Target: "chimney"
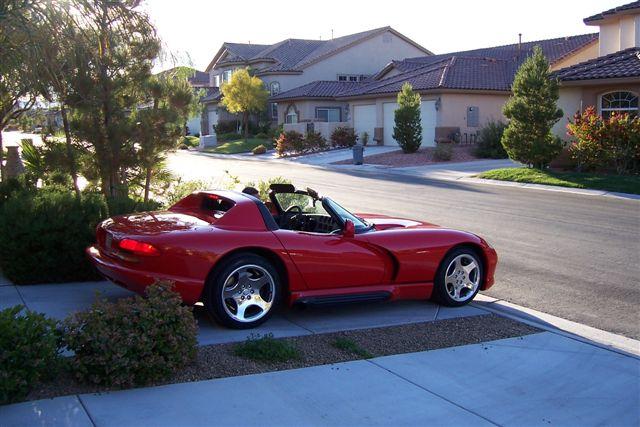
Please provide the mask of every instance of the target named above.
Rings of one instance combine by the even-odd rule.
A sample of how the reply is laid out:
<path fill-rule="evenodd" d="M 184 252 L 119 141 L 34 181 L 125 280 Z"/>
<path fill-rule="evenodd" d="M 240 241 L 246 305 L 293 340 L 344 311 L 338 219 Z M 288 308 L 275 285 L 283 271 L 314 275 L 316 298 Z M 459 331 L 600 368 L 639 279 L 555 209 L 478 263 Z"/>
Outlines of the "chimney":
<path fill-rule="evenodd" d="M 334 31 L 335 30 L 331 29 L 331 38 L 332 42 L 334 38 Z"/>
<path fill-rule="evenodd" d="M 519 36 L 518 47 L 518 58 L 520 58 L 521 54 L 522 35 L 522 34 L 523 33 L 519 33 L 518 36 Z"/>

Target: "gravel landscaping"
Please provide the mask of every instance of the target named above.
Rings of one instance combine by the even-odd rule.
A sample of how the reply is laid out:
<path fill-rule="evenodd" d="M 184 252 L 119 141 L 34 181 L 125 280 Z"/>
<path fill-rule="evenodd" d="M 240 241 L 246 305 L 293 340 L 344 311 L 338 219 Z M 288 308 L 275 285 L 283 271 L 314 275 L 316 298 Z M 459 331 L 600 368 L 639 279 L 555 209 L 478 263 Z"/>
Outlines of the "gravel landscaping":
<path fill-rule="evenodd" d="M 407 154 L 400 150 L 367 156 L 366 154 L 367 150 L 365 146 L 365 152 L 364 163 L 369 164 L 380 165 L 392 167 L 406 167 L 419 166 L 431 164 L 466 162 L 478 160 L 473 154 L 475 146 L 471 145 L 455 145 L 452 149 L 452 155 L 450 161 L 441 161 L 434 159 L 434 155 L 435 147 L 430 147 L 422 148 L 414 153 Z M 352 164 L 353 160 L 345 160 L 333 163 L 339 165 L 348 164 Z"/>
<path fill-rule="evenodd" d="M 151 385 L 156 385 L 195 381 L 291 369 L 356 360 L 363 358 L 359 354 L 370 354 L 375 357 L 458 346 L 527 335 L 540 332 L 539 329 L 505 318 L 492 314 L 397 326 L 286 338 L 281 339 L 297 349 L 299 356 L 286 361 L 272 363 L 255 361 L 238 356 L 236 351 L 238 343 L 212 345 L 199 347 L 196 360 L 169 380 Z M 109 388 L 79 383 L 67 372 L 62 372 L 53 380 L 36 387 L 25 400 L 34 400 L 66 395 L 109 391 Z M 336 346 L 336 341 L 347 340 L 356 344 L 354 352 L 350 351 L 348 346 Z"/>

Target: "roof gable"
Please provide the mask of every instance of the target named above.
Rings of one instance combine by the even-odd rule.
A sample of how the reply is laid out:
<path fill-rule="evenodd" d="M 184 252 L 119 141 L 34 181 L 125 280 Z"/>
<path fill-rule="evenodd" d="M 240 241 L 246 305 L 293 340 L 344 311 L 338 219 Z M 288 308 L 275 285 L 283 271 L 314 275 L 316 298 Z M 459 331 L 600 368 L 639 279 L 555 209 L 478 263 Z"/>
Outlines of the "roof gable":
<path fill-rule="evenodd" d="M 631 48 L 600 57 L 558 70 L 552 74 L 562 82 L 587 80 L 627 78 L 638 78 L 640 82 L 640 47 Z"/>

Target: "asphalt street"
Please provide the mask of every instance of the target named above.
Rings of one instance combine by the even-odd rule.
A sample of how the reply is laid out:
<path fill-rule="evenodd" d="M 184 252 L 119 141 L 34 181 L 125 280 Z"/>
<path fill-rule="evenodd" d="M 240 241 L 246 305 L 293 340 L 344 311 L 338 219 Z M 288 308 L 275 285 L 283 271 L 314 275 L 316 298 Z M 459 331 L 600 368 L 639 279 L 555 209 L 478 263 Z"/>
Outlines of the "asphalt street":
<path fill-rule="evenodd" d="M 312 187 L 321 194 L 330 196 L 354 212 L 372 212 L 418 219 L 448 227 L 464 229 L 485 237 L 497 250 L 500 258 L 495 285 L 485 294 L 501 299 L 631 338 L 640 339 L 640 201 L 539 190 L 426 179 L 378 171 L 349 171 L 279 163 L 218 159 L 191 153 L 177 153 L 169 158 L 169 167 L 184 179 L 200 179 L 208 181 L 213 188 L 224 179 L 225 171 L 240 178 L 243 183 L 278 176 L 286 177 L 299 187 Z"/>

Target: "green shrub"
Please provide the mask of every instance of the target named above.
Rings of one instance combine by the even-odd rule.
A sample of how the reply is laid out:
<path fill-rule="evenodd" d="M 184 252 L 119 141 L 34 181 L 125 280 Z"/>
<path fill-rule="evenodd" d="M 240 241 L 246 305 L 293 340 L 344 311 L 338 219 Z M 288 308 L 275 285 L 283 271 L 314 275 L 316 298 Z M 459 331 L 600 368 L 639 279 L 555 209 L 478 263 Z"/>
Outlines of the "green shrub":
<path fill-rule="evenodd" d="M 108 217 L 140 212 L 152 211 L 160 209 L 163 205 L 158 201 L 151 199 L 146 202 L 143 201 L 145 200 L 128 197 L 116 197 L 107 199 L 108 213 Z"/>
<path fill-rule="evenodd" d="M 320 151 L 326 149 L 328 145 L 326 139 L 318 132 L 309 132 L 305 137 L 304 141 L 304 145 L 303 152 L 309 152 Z"/>
<path fill-rule="evenodd" d="M 97 194 L 85 194 L 80 201 L 71 193 L 54 185 L 34 191 L 17 193 L 2 204 L 0 212 L 0 268 L 8 279 L 18 284 L 61 282 L 89 280 L 96 279 L 97 275 L 85 256 L 85 248 L 95 241 L 95 226 L 107 216 L 107 210 L 103 197 Z"/>
<path fill-rule="evenodd" d="M 258 155 L 265 154 L 267 151 L 267 149 L 264 144 L 261 144 L 253 148 L 252 152 L 254 155 Z"/>
<path fill-rule="evenodd" d="M 304 145 L 304 136 L 300 133 L 296 131 L 289 131 L 281 133 L 276 142 L 276 152 L 281 156 L 288 152 L 293 153 L 297 153 L 302 152 Z"/>
<path fill-rule="evenodd" d="M 393 138 L 398 142 L 404 153 L 412 153 L 418 150 L 422 142 L 422 129 L 420 111 L 420 107 L 421 99 L 420 94 L 413 92 L 412 87 L 409 83 L 405 83 L 402 88 L 397 97 L 398 108 L 394 112 L 394 119 Z"/>
<path fill-rule="evenodd" d="M 220 121 L 215 125 L 213 125 L 213 129 L 215 130 L 216 134 L 235 133 L 238 131 L 238 125 L 236 120 L 226 120 L 224 121 Z"/>
<path fill-rule="evenodd" d="M 440 143 L 436 145 L 433 155 L 434 160 L 441 161 L 447 161 L 451 160 L 453 152 L 453 148 L 452 144 L 446 143 Z"/>
<path fill-rule="evenodd" d="M 263 336 L 251 334 L 244 343 L 237 344 L 234 351 L 236 355 L 242 357 L 257 361 L 271 363 L 284 362 L 301 358 L 299 351 L 291 344 L 284 340 L 276 340 L 271 332 Z"/>
<path fill-rule="evenodd" d="M 367 146 L 369 141 L 369 136 L 368 132 L 363 132 L 360 138 L 361 141 L 363 146 Z"/>
<path fill-rule="evenodd" d="M 262 139 L 267 139 L 270 137 L 266 134 L 268 133 L 260 132 L 255 135 L 255 138 Z"/>
<path fill-rule="evenodd" d="M 225 142 L 237 140 L 244 138 L 241 134 L 233 132 L 229 132 L 231 133 L 227 133 L 217 134 L 217 141 L 220 142 Z"/>
<path fill-rule="evenodd" d="M 353 128 L 338 127 L 334 129 L 331 135 L 331 145 L 334 147 L 351 147 L 355 145 L 357 141 L 357 136 Z"/>
<path fill-rule="evenodd" d="M 572 122 L 568 124 L 568 134 L 576 138 L 569 150 L 571 156 L 578 164 L 580 170 L 589 171 L 598 170 L 603 171 L 614 170 L 619 174 L 635 174 L 640 173 L 640 118 L 632 117 L 627 114 L 613 114 L 607 120 L 598 115 L 593 107 L 589 107 L 582 113 L 576 113 Z"/>
<path fill-rule="evenodd" d="M 487 158 L 498 159 L 509 158 L 501 142 L 502 136 L 506 127 L 506 123 L 499 121 L 489 121 L 485 126 L 480 129 L 479 134 L 479 140 L 474 151 L 475 156 L 482 158 Z"/>
<path fill-rule="evenodd" d="M 23 306 L 17 306 L 0 311 L 0 405 L 23 399 L 36 383 L 50 376 L 58 366 L 61 343 L 56 321 L 48 319 L 41 314 L 23 310 Z"/>
<path fill-rule="evenodd" d="M 193 136 L 184 136 L 180 138 L 178 142 L 178 146 L 180 147 L 184 145 L 188 147 L 194 147 L 194 148 L 199 146 L 200 141 L 199 137 Z"/>
<path fill-rule="evenodd" d="M 136 296 L 112 302 L 102 300 L 95 302 L 89 310 L 78 313 L 65 320 L 65 345 L 76 354 L 71 362 L 76 378 L 92 383 L 118 387 L 141 385 L 165 379 L 187 364 L 195 356 L 197 327 L 191 308 L 182 305 L 181 297 L 170 289 L 170 285 L 166 283 L 160 283 L 148 287 L 148 298 Z"/>

